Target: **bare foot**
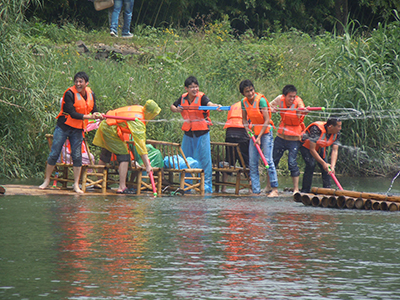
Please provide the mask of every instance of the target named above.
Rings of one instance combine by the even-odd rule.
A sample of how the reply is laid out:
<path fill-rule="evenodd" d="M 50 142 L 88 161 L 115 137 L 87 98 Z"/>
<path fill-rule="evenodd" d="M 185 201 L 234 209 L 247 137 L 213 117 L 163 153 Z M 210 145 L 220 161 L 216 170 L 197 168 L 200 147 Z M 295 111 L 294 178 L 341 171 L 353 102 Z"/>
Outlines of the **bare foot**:
<path fill-rule="evenodd" d="M 46 189 L 49 185 L 50 181 L 44 181 L 38 188 L 43 190 Z"/>
<path fill-rule="evenodd" d="M 273 190 L 266 196 L 269 197 L 278 197 L 279 195 L 278 191 L 277 190 Z"/>
<path fill-rule="evenodd" d="M 81 194 L 85 193 L 78 187 L 74 186 L 73 189 L 76 193 Z"/>
<path fill-rule="evenodd" d="M 294 190 L 293 193 L 294 196 L 296 193 L 299 193 L 299 190 Z"/>

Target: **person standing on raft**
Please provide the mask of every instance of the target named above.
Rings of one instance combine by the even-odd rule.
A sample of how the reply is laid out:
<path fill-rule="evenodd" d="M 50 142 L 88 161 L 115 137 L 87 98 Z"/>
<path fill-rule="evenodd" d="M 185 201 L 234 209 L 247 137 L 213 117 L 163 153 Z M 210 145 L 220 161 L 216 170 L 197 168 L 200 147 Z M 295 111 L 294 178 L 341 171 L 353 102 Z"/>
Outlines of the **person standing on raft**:
<path fill-rule="evenodd" d="M 103 115 L 98 112 L 96 104 L 95 95 L 89 87 L 89 76 L 84 72 L 78 72 L 74 77 L 74 85 L 65 91 L 62 99 L 61 110 L 57 117 L 57 124 L 53 134 L 53 142 L 49 156 L 48 156 L 44 182 L 38 188 L 45 189 L 50 185 L 50 178 L 61 152 L 63 145 L 68 137 L 71 147 L 71 155 L 73 162 L 73 167 L 74 179 L 73 190 L 77 193 L 83 193 L 79 186 L 79 182 L 82 164 L 82 152 L 83 132 L 86 128 L 89 119 L 104 119 Z"/>
<path fill-rule="evenodd" d="M 303 121 L 308 111 L 299 111 L 298 109 L 305 108 L 303 101 L 297 94 L 297 88 L 293 85 L 286 85 L 282 91 L 282 95 L 277 96 L 270 104 L 272 112 L 280 112 L 281 119 L 274 142 L 273 157 L 275 167 L 277 167 L 281 158 L 286 150 L 288 151 L 288 167 L 293 183 L 293 193 L 299 192 L 299 181 L 300 171 L 297 162 L 297 155 L 301 144 L 300 140 L 302 131 L 306 128 Z"/>
<path fill-rule="evenodd" d="M 209 111 L 199 110 L 199 106 L 218 106 L 217 110 L 220 110 L 221 105 L 212 103 L 208 97 L 204 93 L 199 91 L 199 84 L 197 80 L 194 76 L 191 76 L 186 79 L 184 84 L 186 92 L 170 106 L 171 112 L 180 112 L 184 120 L 182 127 L 184 134 L 182 142 L 182 149 L 186 157 L 191 157 L 198 161 L 200 168 L 204 170 L 205 178 L 205 192 L 212 193 L 212 165 L 209 126 L 212 125 L 209 115 Z"/>
<path fill-rule="evenodd" d="M 254 131 L 255 139 L 255 143 L 251 139 L 250 141 L 249 150 L 249 155 L 250 175 L 253 194 L 260 194 L 261 192 L 258 166 L 259 166 L 260 155 L 255 144 L 258 144 L 262 150 L 262 152 L 269 166 L 268 171 L 270 183 L 272 190 L 267 197 L 276 197 L 279 195 L 278 190 L 278 180 L 272 154 L 273 150 L 273 136 L 272 129 L 274 125 L 271 118 L 271 113 L 270 106 L 265 96 L 259 93 L 256 93 L 253 83 L 248 79 L 241 82 L 239 86 L 240 93 L 245 97 L 241 100 L 242 112 L 242 121 L 246 132 L 250 132 L 250 129 Z"/>
<path fill-rule="evenodd" d="M 119 187 L 116 194 L 132 194 L 136 192 L 129 190 L 126 185 L 126 181 L 129 165 L 131 158 L 127 144 L 125 140 L 124 134 L 131 134 L 132 138 L 135 143 L 135 148 L 142 159 L 147 173 L 153 172 L 148 157 L 148 153 L 146 145 L 146 122 L 155 118 L 160 113 L 161 109 L 155 101 L 151 100 L 147 100 L 144 106 L 139 105 L 135 105 L 123 107 L 114 110 L 108 111 L 106 115 L 125 118 L 132 118 L 132 120 L 125 120 L 116 118 L 112 118 L 102 121 L 93 140 L 93 144 L 102 148 L 100 155 L 99 165 L 104 165 L 110 162 L 112 153 L 115 154 L 119 163 Z"/>
<path fill-rule="evenodd" d="M 337 161 L 339 144 L 340 132 L 342 125 L 342 123 L 339 118 L 330 117 L 326 122 L 319 121 L 311 123 L 302 133 L 300 151 L 306 165 L 304 172 L 301 192 L 306 193 L 310 193 L 312 184 L 313 173 L 317 162 L 321 170 L 323 183 L 323 188 L 330 188 L 331 186 L 329 172 L 335 172 L 335 166 Z M 331 158 L 331 163 L 327 164 L 327 159 L 326 148 L 332 145 Z"/>

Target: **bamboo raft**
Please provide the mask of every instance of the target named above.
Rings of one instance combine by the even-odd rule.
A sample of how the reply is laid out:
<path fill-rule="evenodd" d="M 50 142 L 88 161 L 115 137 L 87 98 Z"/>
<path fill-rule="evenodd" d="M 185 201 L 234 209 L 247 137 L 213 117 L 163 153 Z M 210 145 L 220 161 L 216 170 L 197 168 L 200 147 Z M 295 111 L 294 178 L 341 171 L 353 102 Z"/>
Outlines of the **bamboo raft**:
<path fill-rule="evenodd" d="M 392 196 L 380 194 L 359 192 L 343 190 L 338 190 L 327 188 L 319 188 L 313 187 L 310 193 L 298 193 L 294 194 L 294 202 L 301 202 L 307 206 L 331 208 L 352 209 L 376 210 L 391 211 L 399 211 L 400 207 L 400 196 Z"/>
<path fill-rule="evenodd" d="M 153 197 L 153 192 L 150 190 L 146 191 L 142 191 L 142 195 L 132 194 L 116 194 L 116 188 L 112 189 L 107 189 L 106 193 L 102 193 L 101 189 L 87 189 L 84 194 L 78 194 L 73 191 L 72 187 L 65 188 L 61 187 L 54 188 L 50 187 L 43 190 L 38 188 L 38 186 L 26 185 L 21 185 L 9 184 L 7 185 L 0 185 L 0 196 L 16 196 L 20 195 L 41 196 L 51 195 L 56 196 L 76 196 L 80 197 L 91 196 L 116 196 L 121 197 L 125 196 L 132 197 L 136 197 L 140 196 L 145 197 Z M 249 193 L 245 192 L 238 194 L 231 193 L 213 192 L 210 196 L 217 196 L 234 198 L 239 197 L 251 197 Z M 176 192 L 175 194 L 173 189 L 172 192 L 158 194 L 157 197 L 184 196 Z M 201 195 L 194 193 L 185 193 L 184 197 L 198 197 Z M 278 196 L 288 198 L 292 196 L 292 193 L 286 192 L 288 193 L 283 192 Z M 260 196 L 253 196 L 258 197 Z"/>

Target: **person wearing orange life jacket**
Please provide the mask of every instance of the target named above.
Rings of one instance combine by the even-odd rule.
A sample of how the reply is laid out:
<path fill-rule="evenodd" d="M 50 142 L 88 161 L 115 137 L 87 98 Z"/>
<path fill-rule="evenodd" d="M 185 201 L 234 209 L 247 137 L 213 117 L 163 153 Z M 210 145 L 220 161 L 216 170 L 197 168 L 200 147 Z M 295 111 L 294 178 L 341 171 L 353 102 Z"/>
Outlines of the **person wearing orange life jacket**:
<path fill-rule="evenodd" d="M 244 97 L 241 102 L 243 116 L 242 117 L 243 125 L 248 133 L 251 129 L 254 133 L 256 140 L 256 142 L 261 148 L 269 166 L 268 171 L 270 183 L 272 190 L 267 197 L 274 197 L 278 196 L 278 182 L 277 175 L 272 155 L 273 149 L 273 136 L 272 131 L 273 123 L 271 119 L 271 112 L 269 104 L 264 95 L 255 92 L 253 83 L 249 80 L 243 80 L 239 86 L 239 90 Z M 250 178 L 251 178 L 252 190 L 254 194 L 260 194 L 261 192 L 258 166 L 259 164 L 260 155 L 253 141 L 250 141 L 249 152 Z"/>
<path fill-rule="evenodd" d="M 241 101 L 239 101 L 234 104 L 230 106 L 230 110 L 228 112 L 227 120 L 225 124 L 224 129 L 226 129 L 225 142 L 230 143 L 238 143 L 240 151 L 244 160 L 245 166 L 242 166 L 239 156 L 236 149 L 228 148 L 226 150 L 226 157 L 228 161 L 226 163 L 232 166 L 238 161 L 241 166 L 244 167 L 249 168 L 249 147 L 250 139 L 244 127 L 242 119 L 242 112 Z M 226 182 L 228 177 L 228 173 L 223 173 L 223 181 Z M 222 186 L 221 192 L 226 192 L 226 186 Z"/>
<path fill-rule="evenodd" d="M 205 191 L 208 193 L 212 193 L 212 168 L 209 126 L 212 125 L 209 115 L 209 111 L 199 110 L 199 106 L 218 106 L 217 110 L 220 110 L 221 105 L 212 103 L 208 97 L 204 93 L 199 91 L 199 84 L 197 80 L 194 76 L 190 76 L 184 82 L 186 93 L 180 97 L 170 106 L 171 112 L 180 112 L 184 120 L 182 127 L 184 134 L 181 147 L 186 157 L 191 157 L 198 161 L 200 168 L 204 169 L 205 177 Z"/>
<path fill-rule="evenodd" d="M 131 194 L 136 192 L 129 190 L 126 185 L 126 180 L 129 164 L 131 158 L 124 134 L 130 134 L 134 141 L 136 150 L 141 157 L 148 173 L 152 172 L 152 168 L 149 162 L 146 144 L 146 122 L 155 118 L 160 113 L 161 109 L 155 101 L 151 100 L 147 100 L 144 106 L 136 105 L 123 107 L 107 112 L 107 115 L 122 117 L 135 118 L 135 120 L 127 120 L 109 118 L 101 122 L 98 130 L 93 140 L 93 144 L 102 148 L 100 156 L 99 164 L 104 165 L 110 162 L 112 154 L 115 154 L 119 163 L 119 187 L 116 192 L 119 194 Z"/>
<path fill-rule="evenodd" d="M 297 162 L 297 157 L 298 151 L 301 145 L 300 140 L 301 133 L 306 128 L 303 121 L 308 111 L 298 111 L 297 108 L 304 108 L 303 100 L 297 96 L 297 88 L 293 85 L 286 85 L 282 91 L 282 95 L 277 96 L 270 104 L 272 112 L 276 112 L 279 111 L 281 118 L 276 137 L 274 141 L 273 156 L 275 166 L 278 167 L 281 158 L 286 150 L 288 151 L 288 168 L 291 173 L 293 184 L 293 193 L 299 192 L 299 179 L 300 171 Z"/>
<path fill-rule="evenodd" d="M 250 140 L 249 136 L 244 127 L 242 117 L 242 112 L 241 101 L 237 101 L 234 105 L 231 106 L 227 117 L 227 121 L 224 127 L 226 130 L 225 142 L 230 143 L 239 143 L 239 147 L 247 169 L 249 166 L 249 146 Z M 226 153 L 227 158 L 231 160 L 227 162 L 231 165 L 235 165 L 236 161 L 233 161 L 234 156 L 238 161 L 238 154 L 233 155 L 233 153 Z"/>
<path fill-rule="evenodd" d="M 61 110 L 57 117 L 57 124 L 53 134 L 53 141 L 51 150 L 47 162 L 44 181 L 38 188 L 45 189 L 49 186 L 50 178 L 61 152 L 63 145 L 68 137 L 71 145 L 71 156 L 73 161 L 74 181 L 73 188 L 76 193 L 83 193 L 79 186 L 79 181 L 82 164 L 82 152 L 83 132 L 87 126 L 88 119 L 104 119 L 103 115 L 97 111 L 95 96 L 89 87 L 89 76 L 84 72 L 78 72 L 74 77 L 74 86 L 67 89 L 64 93 L 61 105 Z"/>
<path fill-rule="evenodd" d="M 301 192 L 308 193 L 311 191 L 313 173 L 317 162 L 322 172 L 323 186 L 325 188 L 331 188 L 329 172 L 335 172 L 335 166 L 337 161 L 339 144 L 340 132 L 343 123 L 338 118 L 332 117 L 325 122 L 320 121 L 311 123 L 302 133 L 301 138 L 302 147 L 300 147 L 300 151 L 306 164 L 303 179 Z M 331 164 L 327 163 L 326 147 L 332 146 L 331 157 Z"/>

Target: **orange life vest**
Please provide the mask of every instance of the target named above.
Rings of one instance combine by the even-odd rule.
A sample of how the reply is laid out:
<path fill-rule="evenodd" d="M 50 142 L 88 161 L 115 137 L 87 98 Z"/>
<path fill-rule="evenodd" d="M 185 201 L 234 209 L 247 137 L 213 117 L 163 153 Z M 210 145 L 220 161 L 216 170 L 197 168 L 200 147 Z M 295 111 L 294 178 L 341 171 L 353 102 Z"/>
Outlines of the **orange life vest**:
<path fill-rule="evenodd" d="M 304 104 L 301 98 L 297 96 L 296 97 L 292 105 L 289 107 L 286 106 L 285 96 L 282 94 L 279 107 L 285 109 L 280 111 L 281 121 L 278 130 L 278 134 L 286 135 L 291 136 L 300 136 L 302 132 L 305 128 L 303 121 L 305 116 L 298 117 L 296 109 L 300 107 L 304 107 Z M 285 110 L 289 108 L 291 110 Z"/>
<path fill-rule="evenodd" d="M 185 109 L 181 112 L 184 122 L 182 126 L 182 130 L 187 131 L 195 131 L 208 130 L 210 125 L 212 125 L 211 121 L 209 117 L 210 113 L 209 111 L 202 111 L 197 108 L 201 105 L 201 99 L 205 93 L 199 91 L 196 96 L 194 100 L 190 103 L 184 98 L 189 94 L 187 93 L 183 94 L 181 98 L 181 106 Z M 191 110 L 186 109 L 191 107 Z"/>
<path fill-rule="evenodd" d="M 259 106 L 260 100 L 263 96 L 266 100 L 265 96 L 257 92 L 253 103 L 254 104 L 250 104 L 250 103 L 246 96 L 243 101 L 247 114 L 247 115 L 249 122 L 249 128 L 253 130 L 255 135 L 259 135 L 265 121 L 262 113 Z M 272 116 L 270 106 L 270 105 L 267 100 L 266 102 L 268 106 L 268 110 L 270 121 L 270 127 L 269 125 L 264 133 L 264 134 L 268 133 L 271 129 L 271 125 L 273 127 L 275 128 L 271 116 Z"/>
<path fill-rule="evenodd" d="M 107 115 L 114 116 L 133 118 L 136 118 L 146 124 L 144 117 L 143 106 L 137 105 L 132 105 L 134 106 L 129 106 L 123 107 L 113 110 L 107 112 Z M 118 135 L 122 141 L 125 141 L 124 134 L 124 133 L 128 134 L 132 133 L 130 131 L 126 120 L 116 119 L 107 118 L 106 121 L 108 126 L 117 126 L 117 131 Z M 125 124 L 125 127 L 120 125 Z"/>
<path fill-rule="evenodd" d="M 66 117 L 65 124 L 78 129 L 85 129 L 87 124 L 88 124 L 88 120 L 84 120 L 76 119 L 72 118 L 68 113 L 64 113 L 63 109 L 65 101 L 65 96 L 66 92 L 70 90 L 74 95 L 74 107 L 77 113 L 84 114 L 89 114 L 93 109 L 94 105 L 94 101 L 92 91 L 89 87 L 86 87 L 87 100 L 85 100 L 83 96 L 77 91 L 75 86 L 72 86 L 65 91 L 62 100 L 61 106 L 61 110 L 57 117 L 58 118 L 62 115 Z"/>
<path fill-rule="evenodd" d="M 231 106 L 229 112 L 228 111 L 227 121 L 224 127 L 224 129 L 231 128 L 244 128 L 243 122 L 242 119 L 242 112 L 241 101 L 238 102 Z"/>
<path fill-rule="evenodd" d="M 309 130 L 311 126 L 315 125 L 320 129 L 321 133 L 321 134 L 319 138 L 316 143 L 316 150 L 317 152 L 320 148 L 324 148 L 323 158 L 325 158 L 326 152 L 326 147 L 327 147 L 333 144 L 337 139 L 338 138 L 338 134 L 331 134 L 328 140 L 327 137 L 327 133 L 325 127 L 326 122 L 317 121 L 312 123 L 303 131 L 301 135 L 303 136 L 306 132 L 309 133 Z M 308 139 L 304 141 L 302 141 L 304 147 L 308 149 L 310 149 L 310 140 Z"/>

